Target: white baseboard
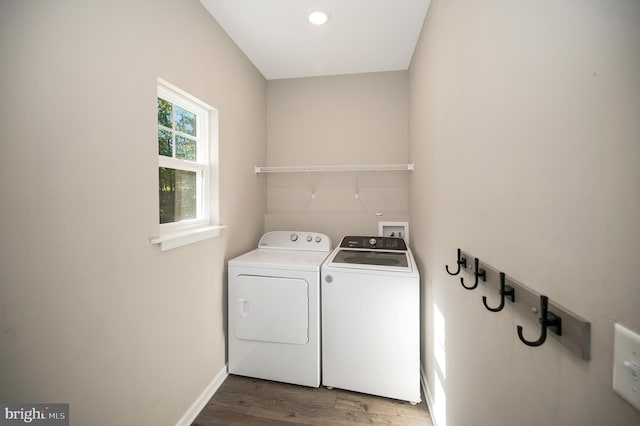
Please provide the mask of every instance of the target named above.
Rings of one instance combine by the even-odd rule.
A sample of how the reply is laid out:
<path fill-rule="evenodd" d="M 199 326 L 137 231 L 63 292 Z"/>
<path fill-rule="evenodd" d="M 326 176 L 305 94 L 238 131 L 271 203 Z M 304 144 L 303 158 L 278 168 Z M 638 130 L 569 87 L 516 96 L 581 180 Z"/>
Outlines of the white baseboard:
<path fill-rule="evenodd" d="M 430 414 L 432 421 L 434 426 L 438 426 L 436 422 L 436 418 L 434 416 L 434 400 L 427 385 L 426 375 L 421 365 L 420 370 L 420 375 L 422 388 L 425 396 L 426 401 Z"/>
<path fill-rule="evenodd" d="M 191 405 L 181 418 L 176 424 L 176 426 L 189 426 L 195 419 L 228 376 L 226 363 L 222 369 L 221 369 L 198 397 Z"/>

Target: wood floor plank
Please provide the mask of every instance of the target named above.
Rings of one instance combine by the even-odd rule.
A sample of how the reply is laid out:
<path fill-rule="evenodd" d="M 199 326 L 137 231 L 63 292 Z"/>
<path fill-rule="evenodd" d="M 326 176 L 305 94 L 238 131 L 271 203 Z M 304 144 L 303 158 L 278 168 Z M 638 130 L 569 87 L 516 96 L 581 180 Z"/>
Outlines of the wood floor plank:
<path fill-rule="evenodd" d="M 404 426 L 433 426 L 429 412 L 424 402 L 414 406 L 407 402 L 336 389 L 312 388 L 239 376 L 230 375 L 220 387 L 192 424 L 192 426 L 233 425 L 251 426 L 256 425 L 322 425 L 351 426 L 361 424 L 380 424 Z"/>
<path fill-rule="evenodd" d="M 353 393 L 345 396 L 338 396 L 336 399 L 336 403 L 334 408 L 338 409 L 372 413 L 372 414 L 387 415 L 397 415 L 397 409 L 396 404 L 391 403 L 383 399 L 373 399 L 367 396 L 363 396 L 362 394 Z"/>

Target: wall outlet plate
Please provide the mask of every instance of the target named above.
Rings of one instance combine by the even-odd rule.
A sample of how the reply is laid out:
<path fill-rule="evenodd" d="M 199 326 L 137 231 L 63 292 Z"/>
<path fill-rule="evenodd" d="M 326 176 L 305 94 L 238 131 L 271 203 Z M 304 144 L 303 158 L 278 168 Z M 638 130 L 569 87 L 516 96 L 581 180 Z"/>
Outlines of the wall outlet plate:
<path fill-rule="evenodd" d="M 621 325 L 616 323 L 614 335 L 614 355 L 613 378 L 613 389 L 617 393 L 637 410 L 640 411 L 640 335 L 632 331 Z"/>

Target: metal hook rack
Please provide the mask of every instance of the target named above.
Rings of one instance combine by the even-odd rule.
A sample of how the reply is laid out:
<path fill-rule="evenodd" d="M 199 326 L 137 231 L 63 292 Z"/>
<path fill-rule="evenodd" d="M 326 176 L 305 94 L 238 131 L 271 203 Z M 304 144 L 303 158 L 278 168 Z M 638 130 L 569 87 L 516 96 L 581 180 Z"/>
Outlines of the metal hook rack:
<path fill-rule="evenodd" d="M 511 302 L 515 302 L 515 292 L 514 288 L 505 284 L 506 274 L 500 271 L 500 287 L 499 291 L 500 299 L 500 304 L 494 308 L 490 307 L 487 303 L 487 297 L 485 296 L 482 297 L 483 303 L 486 309 L 492 312 L 499 312 L 504 308 L 505 304 L 505 299 L 509 299 Z"/>
<path fill-rule="evenodd" d="M 457 251 L 457 260 L 456 262 L 457 268 L 456 272 L 451 272 L 448 265 L 445 265 L 445 268 L 448 274 L 454 276 L 460 273 L 461 269 L 461 267 L 465 267 L 465 269 L 467 265 L 466 262 L 466 258 L 462 258 L 462 253 L 460 248 L 458 248 Z"/>
<path fill-rule="evenodd" d="M 517 326 L 517 335 L 524 344 L 530 346 L 541 346 L 546 340 L 548 335 L 547 331 L 551 331 L 553 336 L 570 351 L 584 360 L 590 360 L 591 334 L 591 323 L 558 304 L 548 299 L 547 295 L 542 295 L 461 249 L 458 249 L 458 257 L 456 264 L 460 267 L 453 273 L 446 267 L 448 273 L 455 276 L 462 272 L 473 274 L 476 280 L 476 285 L 471 287 L 476 288 L 480 273 L 487 288 L 494 287 L 501 298 L 501 303 L 497 308 L 488 307 L 486 295 L 483 299 L 483 304 L 489 311 L 500 312 L 505 306 L 505 298 L 510 301 L 509 305 L 524 317 L 531 318 L 539 322 L 541 326 L 540 337 L 536 340 L 530 341 L 525 338 L 522 325 Z M 469 259 L 474 259 L 473 266 Z M 466 289 L 472 289 L 466 286 L 462 283 Z"/>
<path fill-rule="evenodd" d="M 523 327 L 519 325 L 517 327 L 517 333 L 519 338 L 525 345 L 534 347 L 542 345 L 546 341 L 547 331 L 549 329 L 559 336 L 562 336 L 562 318 L 557 316 L 553 313 L 548 311 L 548 297 L 541 294 L 540 299 L 541 314 L 539 320 L 541 327 L 541 335 L 536 341 L 530 341 L 525 338 L 523 334 Z"/>
<path fill-rule="evenodd" d="M 472 290 L 477 288 L 480 279 L 486 283 L 486 271 L 479 267 L 479 259 L 475 257 L 474 262 L 474 275 L 475 279 L 474 284 L 470 285 L 469 286 L 465 285 L 463 277 L 460 278 L 461 286 L 467 290 Z"/>

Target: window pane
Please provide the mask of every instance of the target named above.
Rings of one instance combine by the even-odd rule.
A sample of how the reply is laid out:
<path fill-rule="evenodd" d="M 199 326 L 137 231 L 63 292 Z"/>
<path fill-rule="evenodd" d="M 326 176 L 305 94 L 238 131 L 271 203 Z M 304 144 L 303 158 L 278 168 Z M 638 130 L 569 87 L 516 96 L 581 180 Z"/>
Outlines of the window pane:
<path fill-rule="evenodd" d="M 158 151 L 160 155 L 171 157 L 173 156 L 173 152 L 172 135 L 170 131 L 159 129 L 158 132 Z"/>
<path fill-rule="evenodd" d="M 196 197 L 197 192 L 196 185 L 196 172 L 166 168 L 159 167 L 159 174 L 160 217 L 160 223 L 167 223 L 196 218 L 196 212 L 197 208 Z"/>
<path fill-rule="evenodd" d="M 172 115 L 173 105 L 163 99 L 158 98 L 157 108 L 158 112 L 158 124 L 172 129 Z"/>
<path fill-rule="evenodd" d="M 192 139 L 182 136 L 176 135 L 176 158 L 181 159 L 192 161 L 196 161 L 196 141 Z"/>
<path fill-rule="evenodd" d="M 196 136 L 196 115 L 176 105 L 176 130 L 183 132 L 192 136 Z"/>

